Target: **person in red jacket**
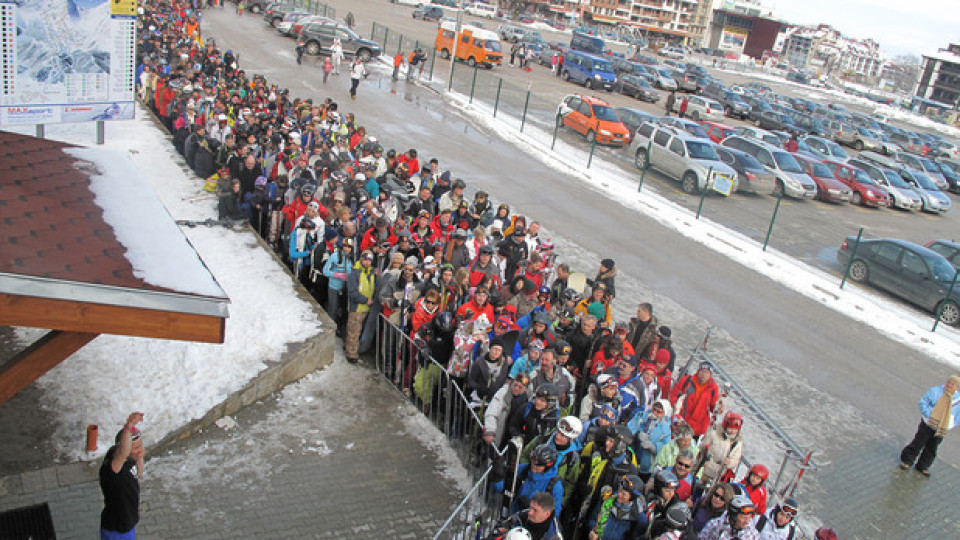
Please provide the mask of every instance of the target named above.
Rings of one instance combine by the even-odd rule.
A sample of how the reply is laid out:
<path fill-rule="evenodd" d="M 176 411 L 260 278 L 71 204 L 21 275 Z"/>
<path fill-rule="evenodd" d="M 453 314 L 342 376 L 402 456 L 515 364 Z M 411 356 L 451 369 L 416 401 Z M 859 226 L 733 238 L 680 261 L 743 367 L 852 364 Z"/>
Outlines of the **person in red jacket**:
<path fill-rule="evenodd" d="M 421 326 L 431 322 L 438 312 L 439 294 L 435 289 L 429 289 L 425 295 L 416 301 L 416 306 L 411 318 L 411 338 L 415 338 Z"/>
<path fill-rule="evenodd" d="M 387 242 L 392 246 L 396 244 L 398 239 L 396 235 L 389 229 L 389 221 L 383 217 L 378 217 L 374 223 L 374 227 L 371 227 L 363 236 L 361 242 L 361 250 L 372 249 L 374 245 Z"/>
<path fill-rule="evenodd" d="M 683 419 L 689 424 L 697 437 L 702 436 L 710 426 L 711 416 L 717 405 L 720 397 L 720 390 L 712 375 L 712 368 L 710 362 L 702 362 L 696 374 L 692 375 L 687 375 L 678 380 L 670 394 L 670 401 Z"/>
<path fill-rule="evenodd" d="M 456 313 L 457 317 L 460 321 L 470 320 L 471 321 L 475 320 L 481 315 L 485 315 L 487 321 L 495 321 L 493 306 L 488 302 L 489 296 L 489 290 L 485 287 L 477 287 L 472 299 L 460 306 Z"/>
<path fill-rule="evenodd" d="M 456 228 L 451 218 L 453 213 L 449 210 L 443 210 L 432 220 L 430 225 L 431 231 L 430 242 L 442 242 L 444 244 L 450 240 L 450 235 Z"/>
<path fill-rule="evenodd" d="M 319 217 L 325 222 L 329 214 L 328 209 L 315 198 L 316 187 L 313 183 L 303 184 L 300 190 L 299 196 L 281 210 L 284 217 L 291 226 L 296 223 L 297 219 L 305 213 L 308 205 L 312 202 L 316 202 L 319 208 L 318 213 Z"/>
<path fill-rule="evenodd" d="M 657 379 L 657 383 L 661 390 L 661 395 L 666 396 L 670 395 L 673 382 L 671 369 L 669 369 L 670 355 L 668 349 L 659 349 L 654 360 L 654 367 L 655 375 Z"/>
<path fill-rule="evenodd" d="M 592 358 L 589 370 L 591 379 L 595 379 L 600 374 L 612 368 L 619 362 L 622 355 L 622 343 L 619 339 L 612 335 L 607 335 L 602 338 L 602 345 Z"/>
<path fill-rule="evenodd" d="M 766 466 L 759 464 L 755 464 L 740 482 L 757 509 L 758 514 L 765 514 L 767 507 L 767 492 L 765 484 L 769 476 L 769 472 Z"/>

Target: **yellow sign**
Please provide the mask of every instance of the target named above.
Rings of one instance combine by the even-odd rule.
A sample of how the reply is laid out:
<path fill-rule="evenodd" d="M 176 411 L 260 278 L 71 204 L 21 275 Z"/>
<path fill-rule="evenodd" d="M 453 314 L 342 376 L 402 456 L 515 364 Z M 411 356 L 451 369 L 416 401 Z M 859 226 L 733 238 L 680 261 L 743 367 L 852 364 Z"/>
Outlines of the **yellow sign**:
<path fill-rule="evenodd" d="M 111 10 L 111 16 L 136 16 L 137 12 L 137 0 L 110 0 Z"/>

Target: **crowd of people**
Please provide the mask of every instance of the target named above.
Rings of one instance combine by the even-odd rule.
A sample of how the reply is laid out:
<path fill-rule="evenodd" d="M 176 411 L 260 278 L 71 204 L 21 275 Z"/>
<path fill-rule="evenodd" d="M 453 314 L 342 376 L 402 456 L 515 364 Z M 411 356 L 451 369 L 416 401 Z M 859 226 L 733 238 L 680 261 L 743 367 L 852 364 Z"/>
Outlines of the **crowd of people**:
<path fill-rule="evenodd" d="M 466 182 L 416 150 L 387 150 L 371 129 L 331 99 L 294 98 L 288 90 L 240 67 L 237 56 L 200 34 L 200 12 L 187 2 L 154 0 L 140 4 L 139 95 L 173 135 L 173 144 L 218 200 L 220 219 L 245 220 L 275 249 L 335 322 L 349 363 L 373 348 L 377 333 L 391 327 L 427 351 L 472 400 L 483 419 L 483 442 L 491 448 L 516 448 L 521 466 L 500 468 L 501 488 L 510 492 L 508 517 L 493 537 L 606 539 L 677 538 L 793 539 L 798 503 L 791 498 L 768 502 L 768 469 L 759 463 L 735 479 L 743 450 L 742 417 L 724 408 L 723 393 L 706 362 L 695 373 L 678 376 L 671 329 L 659 322 L 650 303 L 641 303 L 630 321 L 614 320 L 618 267 L 613 259 L 603 258 L 591 280 L 570 270 L 535 222 L 478 190 L 468 197 Z M 393 375 L 410 397 L 428 405 L 432 397 L 422 387 L 424 364 L 412 361 Z"/>

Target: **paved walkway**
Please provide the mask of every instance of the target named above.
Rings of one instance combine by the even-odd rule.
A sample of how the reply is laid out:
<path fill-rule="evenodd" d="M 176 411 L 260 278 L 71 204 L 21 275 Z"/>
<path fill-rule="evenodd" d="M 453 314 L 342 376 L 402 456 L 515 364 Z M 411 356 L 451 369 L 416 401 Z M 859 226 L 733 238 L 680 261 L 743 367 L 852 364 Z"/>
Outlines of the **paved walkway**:
<path fill-rule="evenodd" d="M 461 497 L 464 473 L 437 442 L 444 438 L 369 367 L 347 365 L 340 354 L 332 366 L 241 412 L 230 429 L 215 427 L 178 445 L 166 455 L 148 460 L 141 495 L 142 519 L 137 529 L 139 539 L 202 538 L 430 538 Z M 0 511 L 48 501 L 59 539 L 96 538 L 102 499 L 96 479 L 98 464 L 77 463 L 0 478 Z"/>

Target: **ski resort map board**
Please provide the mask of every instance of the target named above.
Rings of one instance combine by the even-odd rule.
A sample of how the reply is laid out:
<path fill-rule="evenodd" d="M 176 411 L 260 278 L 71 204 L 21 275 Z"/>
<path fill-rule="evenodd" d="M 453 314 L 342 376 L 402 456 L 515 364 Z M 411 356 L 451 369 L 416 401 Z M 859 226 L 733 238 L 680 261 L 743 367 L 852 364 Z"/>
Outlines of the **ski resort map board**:
<path fill-rule="evenodd" d="M 123 119 L 132 119 L 134 115 L 136 64 L 135 44 L 136 30 L 136 0 L 0 0 L 0 38 L 2 42 L 0 53 L 0 125 L 57 123 Z"/>

